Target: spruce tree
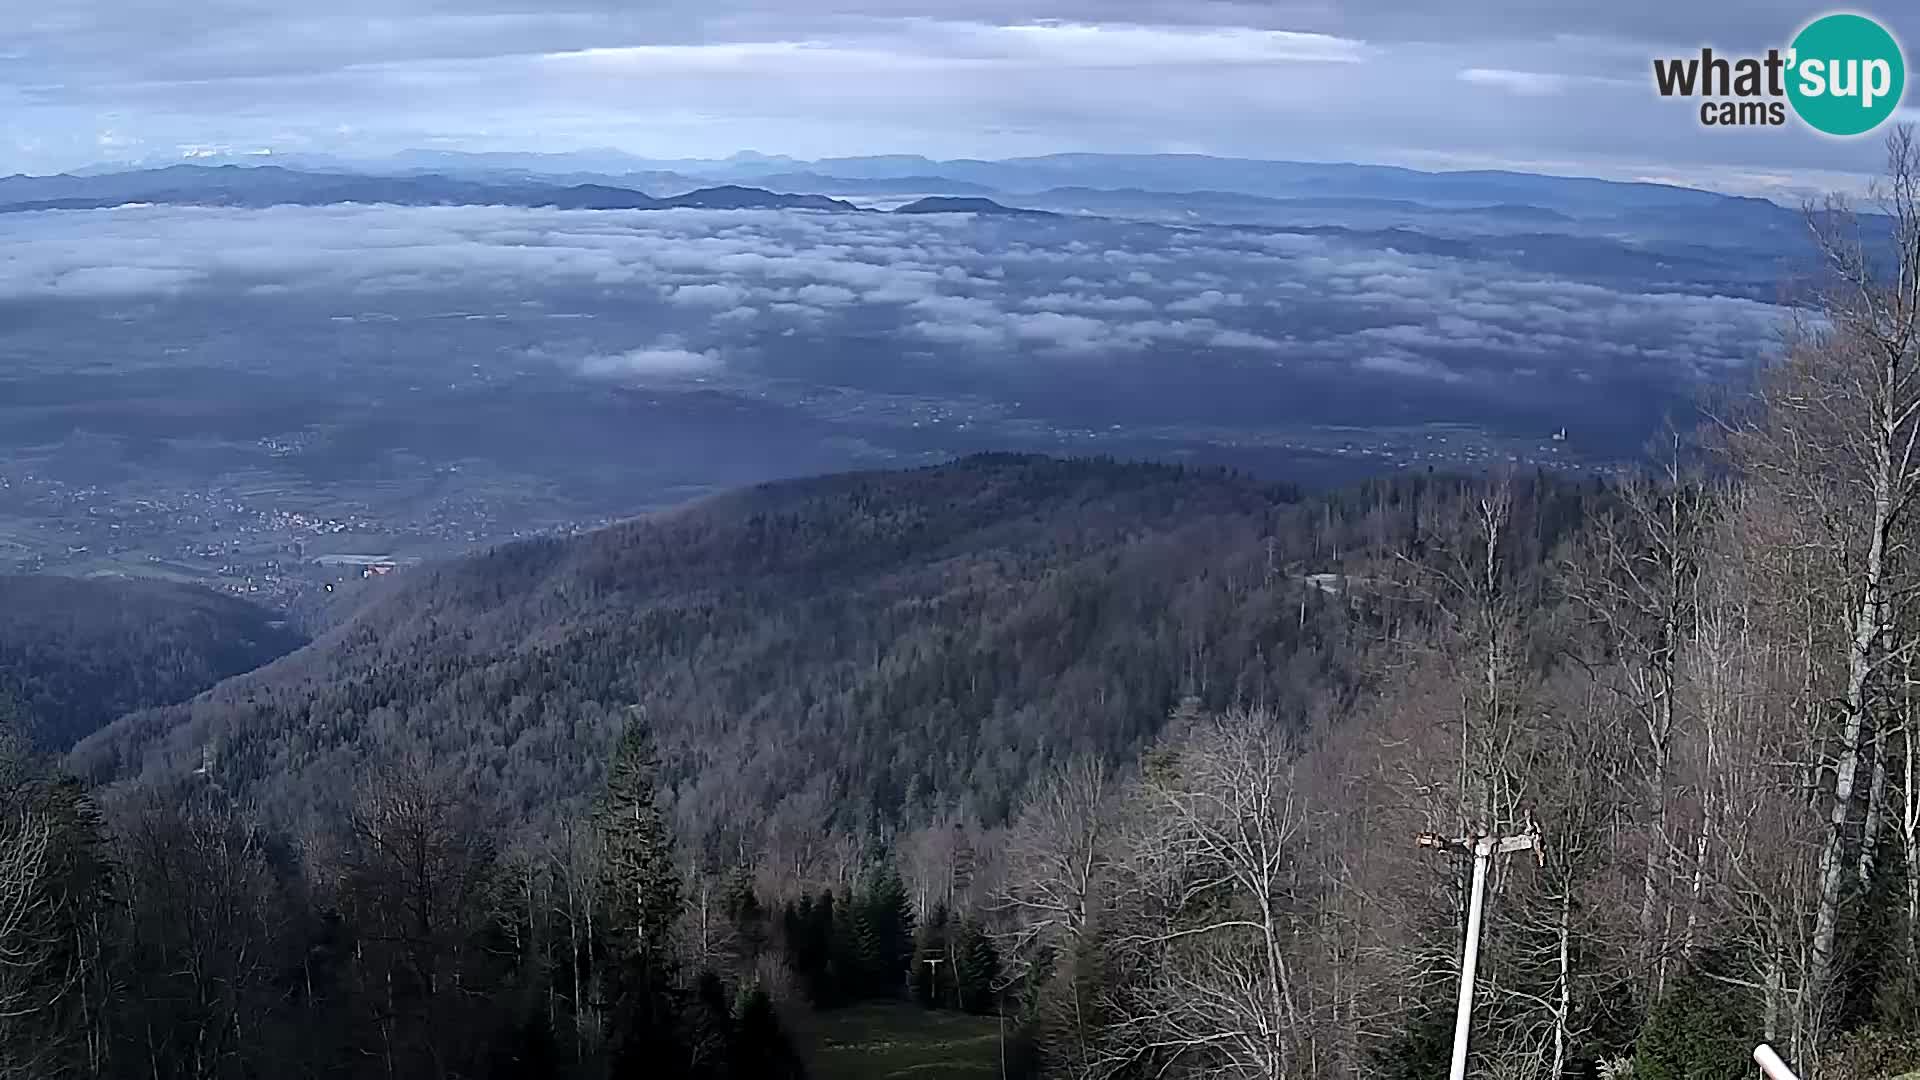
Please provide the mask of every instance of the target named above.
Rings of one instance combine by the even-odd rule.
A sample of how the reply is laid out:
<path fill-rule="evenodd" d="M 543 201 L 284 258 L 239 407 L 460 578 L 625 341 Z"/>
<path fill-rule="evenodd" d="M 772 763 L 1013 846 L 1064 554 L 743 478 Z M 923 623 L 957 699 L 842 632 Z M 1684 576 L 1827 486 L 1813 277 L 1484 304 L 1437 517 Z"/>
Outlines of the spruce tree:
<path fill-rule="evenodd" d="M 897 871 L 890 864 L 876 876 L 868 892 L 865 907 L 868 930 L 872 938 L 872 956 L 868 992 L 874 996 L 896 998 L 906 981 L 914 956 L 914 914 L 910 894 Z"/>
<path fill-rule="evenodd" d="M 881 926 L 867 897 L 862 897 L 852 908 L 853 913 L 851 921 L 852 951 L 857 971 L 851 981 L 851 996 L 862 999 L 879 996 L 884 980 L 885 965 Z"/>
<path fill-rule="evenodd" d="M 735 1020 L 732 1059 L 735 1077 L 759 1080 L 802 1080 L 806 1076 L 804 1065 L 779 1021 L 770 998 L 764 989 L 757 986 L 742 995 Z"/>
<path fill-rule="evenodd" d="M 674 934 L 683 904 L 672 833 L 657 800 L 659 765 L 650 731 L 642 717 L 631 718 L 610 767 L 596 821 L 601 849 L 597 923 L 601 929 L 597 963 L 603 1006 L 608 1014 L 612 1075 L 617 1078 L 683 1076 L 688 1060 L 681 1029 L 683 1019 L 675 985 Z"/>
<path fill-rule="evenodd" d="M 742 1074 L 733 1065 L 733 1053 L 737 1042 L 728 991 L 720 977 L 712 971 L 704 971 L 696 982 L 692 999 L 687 1009 L 686 1024 L 690 1064 L 689 1075 L 697 1080 L 713 1080 Z"/>
<path fill-rule="evenodd" d="M 810 1001 L 817 1007 L 828 1007 L 838 1003 L 835 967 L 838 960 L 835 933 L 841 920 L 837 917 L 835 900 L 831 891 L 823 891 L 816 897 L 802 897 L 798 904 L 791 906 L 786 932 L 786 946 L 792 967 L 803 982 Z"/>
<path fill-rule="evenodd" d="M 865 959 L 863 947 L 865 940 L 863 929 L 864 920 L 850 890 L 844 889 L 830 898 L 831 929 L 827 938 L 829 946 L 827 984 L 830 999 L 828 1004 L 839 1005 L 858 998 L 864 989 Z"/>
<path fill-rule="evenodd" d="M 752 875 L 743 867 L 730 874 L 723 900 L 724 909 L 733 931 L 735 972 L 742 974 L 752 971 L 756 962 L 766 947 L 769 933 L 769 912 L 761 903 L 754 889 Z"/>
<path fill-rule="evenodd" d="M 1736 993 L 1691 971 L 1677 980 L 1651 1013 L 1637 1040 L 1634 1058 L 1634 1077 L 1649 1080 L 1735 1080 L 1751 1071 L 1747 1050 L 1758 1040 L 1754 1018 L 1745 1013 Z"/>
<path fill-rule="evenodd" d="M 600 899 L 612 957 L 618 964 L 637 965 L 650 981 L 670 982 L 673 962 L 672 938 L 683 909 L 682 889 L 674 859 L 674 838 L 658 802 L 659 764 L 649 725 L 637 716 L 628 725 L 611 764 L 596 820 L 601 842 Z"/>
<path fill-rule="evenodd" d="M 977 922 L 971 919 L 962 919 L 955 942 L 955 966 L 961 1006 L 967 1012 L 982 1014 L 994 1012 L 997 1001 L 997 983 L 1001 973 L 998 951 L 992 939 Z"/>

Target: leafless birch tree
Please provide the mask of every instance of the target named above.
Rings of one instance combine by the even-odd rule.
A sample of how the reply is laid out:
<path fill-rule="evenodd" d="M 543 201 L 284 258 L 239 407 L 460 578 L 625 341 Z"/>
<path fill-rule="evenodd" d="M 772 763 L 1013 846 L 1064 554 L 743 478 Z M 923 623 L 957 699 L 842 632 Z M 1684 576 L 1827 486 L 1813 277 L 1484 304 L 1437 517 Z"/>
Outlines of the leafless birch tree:
<path fill-rule="evenodd" d="M 1818 1015 L 1834 983 L 1848 891 L 1881 808 L 1873 803 L 1889 685 L 1912 642 L 1896 641 L 1892 632 L 1913 587 L 1910 545 L 1916 496 L 1920 491 L 1920 157 L 1908 127 L 1889 138 L 1887 175 L 1875 195 L 1891 235 L 1884 238 L 1865 228 L 1840 198 L 1808 213 L 1827 279 L 1816 298 L 1818 313 L 1799 326 L 1782 361 L 1764 376 L 1755 411 L 1732 431 L 1733 458 L 1749 481 L 1763 486 L 1802 522 L 1825 562 L 1826 586 L 1836 597 L 1841 631 L 1816 664 L 1832 673 L 1833 698 L 1822 706 L 1822 726 L 1829 731 L 1830 763 L 1823 768 L 1826 811 L 1818 862 L 1819 893 L 1809 944 L 1810 963 L 1804 1006 Z"/>

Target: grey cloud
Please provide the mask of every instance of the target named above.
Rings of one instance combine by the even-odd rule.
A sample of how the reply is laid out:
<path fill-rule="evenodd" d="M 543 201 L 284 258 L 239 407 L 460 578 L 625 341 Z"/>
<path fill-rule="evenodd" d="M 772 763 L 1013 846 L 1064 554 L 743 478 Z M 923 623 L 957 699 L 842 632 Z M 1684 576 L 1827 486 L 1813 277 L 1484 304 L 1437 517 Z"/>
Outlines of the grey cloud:
<path fill-rule="evenodd" d="M 1002 346 L 1006 339 L 1002 328 L 996 325 L 961 321 L 923 321 L 910 324 L 910 331 L 933 342 L 984 348 Z"/>
<path fill-rule="evenodd" d="M 58 297 L 129 297 L 152 294 L 175 293 L 201 279 L 201 274 L 193 269 L 156 266 L 95 266 L 76 268 L 62 272 L 46 281 L 47 294 Z"/>
<path fill-rule="evenodd" d="M 696 375 L 712 371 L 721 366 L 718 354 L 712 351 L 697 352 L 670 345 L 655 345 L 619 353 L 588 356 L 579 361 L 579 369 L 586 375 L 631 377 Z"/>
<path fill-rule="evenodd" d="M 1452 382 L 1462 381 L 1463 376 L 1438 363 L 1398 352 L 1388 352 L 1362 356 L 1355 365 L 1362 370 L 1392 375 Z"/>
<path fill-rule="evenodd" d="M 852 290 L 838 285 L 811 284 L 798 288 L 795 292 L 795 300 L 818 307 L 840 306 L 854 302 L 860 295 Z"/>
<path fill-rule="evenodd" d="M 1005 323 L 1010 334 L 1017 340 L 1031 341 L 1068 350 L 1088 349 L 1096 346 L 1111 333 L 1108 324 L 1090 317 L 1052 312 L 1005 314 Z"/>
<path fill-rule="evenodd" d="M 1206 312 L 1222 306 L 1240 306 L 1245 304 L 1245 297 L 1239 293 L 1228 294 L 1216 289 L 1205 289 L 1195 294 L 1173 302 L 1168 305 L 1168 310 L 1175 312 Z"/>
<path fill-rule="evenodd" d="M 669 301 L 684 306 L 701 306 L 721 308 L 735 308 L 751 295 L 746 289 L 733 285 L 719 283 L 682 285 L 673 287 L 668 294 Z"/>
<path fill-rule="evenodd" d="M 1632 0 L 1605 4 L 1502 0 L 1387 0 L 1171 3 L 1166 0 L 848 0 L 831 4 L 677 0 L 638 6 L 616 0 L 345 0 L 319 8 L 236 0 L 166 6 L 128 0 L 74 0 L 13 15 L 0 89 L 10 132 L 0 139 L 0 170 L 67 167 L 106 157 L 178 155 L 213 148 L 382 153 L 410 146 L 563 150 L 607 144 L 650 155 L 723 154 L 744 145 L 810 156 L 906 150 L 941 156 L 996 156 L 1080 149 L 1272 154 L 1271 131 L 1286 130 L 1289 156 L 1454 167 L 1490 165 L 1765 186 L 1814 170 L 1849 176 L 1878 166 L 1873 140 L 1836 143 L 1795 130 L 1701 136 L 1688 111 L 1651 94 L 1649 58 L 1710 43 L 1728 49 L 1780 44 L 1814 9 L 1784 0 L 1755 0 L 1733 17 L 1715 5 Z M 1905 5 L 1874 12 L 1909 41 L 1920 40 L 1920 18 Z"/>
<path fill-rule="evenodd" d="M 1280 342 L 1268 337 L 1239 330 L 1221 330 L 1215 332 L 1205 340 L 1208 344 L 1220 348 L 1277 349 L 1282 347 Z"/>
<path fill-rule="evenodd" d="M 909 305 L 912 310 L 937 317 L 942 321 L 962 321 L 1000 316 L 1000 310 L 990 301 L 970 297 L 943 295 L 922 297 Z"/>
<path fill-rule="evenodd" d="M 1021 302 L 1021 307 L 1054 311 L 1105 313 L 1153 311 L 1154 303 L 1145 297 L 1130 295 L 1112 297 L 1082 293 L 1053 292 L 1029 298 Z"/>
<path fill-rule="evenodd" d="M 1750 362 L 1773 348 L 1785 313 L 1771 305 L 1733 297 L 1630 291 L 1483 262 L 1357 248 L 1327 240 L 1218 230 L 1177 234 L 1095 225 L 1060 233 L 1055 244 L 1027 238 L 1021 258 L 990 228 L 904 219 L 766 212 L 580 212 L 491 207 L 288 207 L 262 211 L 156 208 L 9 215 L 13 257 L 0 263 L 0 304 L 232 296 L 237 303 L 284 303 L 291 297 L 340 298 L 345 312 L 365 311 L 384 295 L 478 294 L 516 303 L 560 290 L 575 311 L 603 311 L 654 324 L 649 344 L 600 337 L 567 353 L 578 370 L 614 377 L 682 375 L 736 367 L 736 354 L 777 368 L 780 349 L 751 350 L 762 335 L 894 334 L 932 349 L 1083 358 L 1146 353 L 1254 352 L 1387 375 L 1498 379 L 1519 368 L 1560 374 L 1575 364 L 1681 379 Z"/>

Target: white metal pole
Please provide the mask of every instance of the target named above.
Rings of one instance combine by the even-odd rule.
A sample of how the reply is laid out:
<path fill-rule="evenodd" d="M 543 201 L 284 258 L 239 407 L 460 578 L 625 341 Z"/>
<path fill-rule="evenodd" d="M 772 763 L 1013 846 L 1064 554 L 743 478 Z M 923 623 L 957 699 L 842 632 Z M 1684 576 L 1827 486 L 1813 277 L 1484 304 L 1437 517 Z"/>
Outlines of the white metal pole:
<path fill-rule="evenodd" d="M 1753 1050 L 1753 1057 L 1764 1073 L 1772 1080 L 1798 1080 L 1795 1074 L 1768 1044 L 1762 1043 Z"/>
<path fill-rule="evenodd" d="M 1466 938 L 1464 945 L 1454 1040 L 1449 1080 L 1464 1080 L 1465 1075 L 1475 977 L 1479 945 L 1486 874 L 1491 855 L 1492 842 L 1481 838 L 1473 844 L 1474 863 Z"/>

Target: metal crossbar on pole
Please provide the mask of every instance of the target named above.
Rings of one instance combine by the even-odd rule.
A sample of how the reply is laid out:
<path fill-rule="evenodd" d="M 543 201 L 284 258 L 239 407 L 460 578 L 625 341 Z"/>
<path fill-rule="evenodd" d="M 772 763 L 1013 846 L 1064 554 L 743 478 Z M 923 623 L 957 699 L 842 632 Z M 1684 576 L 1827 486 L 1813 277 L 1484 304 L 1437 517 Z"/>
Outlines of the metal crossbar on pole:
<path fill-rule="evenodd" d="M 1463 947 L 1454 1039 L 1449 1076 L 1451 1080 L 1464 1080 L 1470 1035 L 1471 1014 L 1484 909 L 1484 898 L 1487 874 L 1493 855 L 1533 850 L 1539 859 L 1542 848 L 1537 831 L 1506 837 L 1483 836 L 1452 839 L 1425 832 L 1415 838 L 1419 846 L 1471 856 L 1473 863 L 1466 932 Z"/>
<path fill-rule="evenodd" d="M 939 999 L 938 982 L 938 966 L 944 962 L 944 958 L 934 957 L 923 958 L 923 963 L 928 966 L 930 978 L 930 986 L 929 999 L 937 1004 Z"/>

